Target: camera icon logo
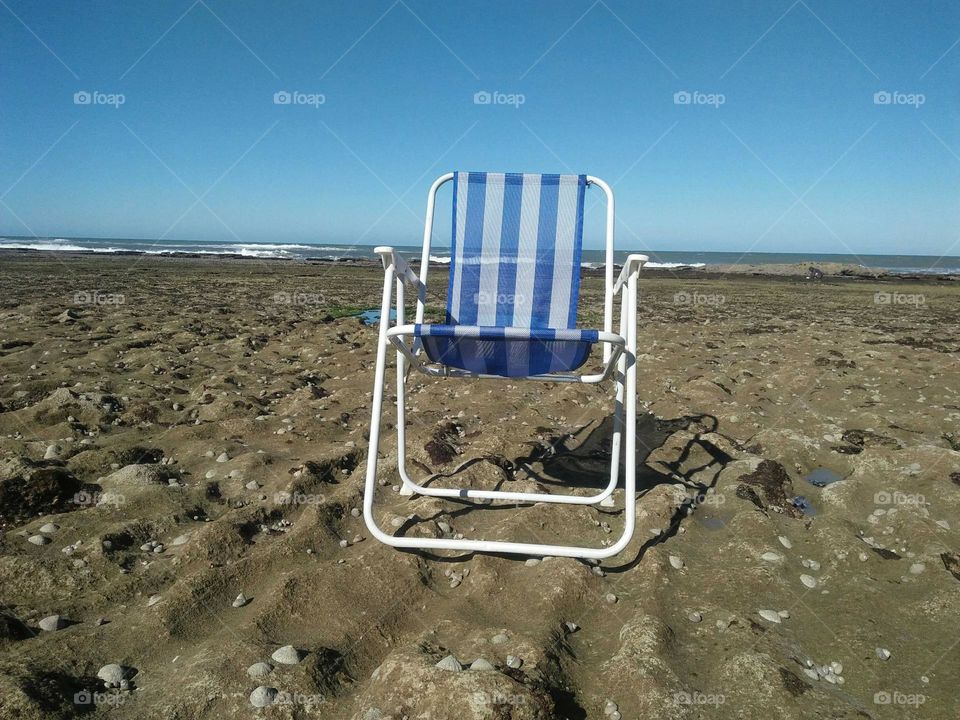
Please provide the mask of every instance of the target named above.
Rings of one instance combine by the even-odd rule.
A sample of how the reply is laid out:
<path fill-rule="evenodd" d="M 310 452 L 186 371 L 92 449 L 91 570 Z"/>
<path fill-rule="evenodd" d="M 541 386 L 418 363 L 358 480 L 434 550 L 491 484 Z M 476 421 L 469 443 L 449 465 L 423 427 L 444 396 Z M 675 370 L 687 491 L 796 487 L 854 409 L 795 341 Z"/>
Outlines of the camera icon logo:
<path fill-rule="evenodd" d="M 686 91 L 678 91 L 673 94 L 673 98 L 674 104 L 679 105 L 687 105 L 691 104 L 692 100 L 692 96 L 690 92 Z"/>
<path fill-rule="evenodd" d="M 73 94 L 73 100 L 74 104 L 79 105 L 90 105 L 92 101 L 92 96 L 90 92 L 86 91 L 79 91 Z"/>
<path fill-rule="evenodd" d="M 287 105 L 291 104 L 292 98 L 291 93 L 287 91 L 279 91 L 274 93 L 273 100 L 274 104 L 279 105 Z"/>
<path fill-rule="evenodd" d="M 874 703 L 878 705 L 887 705 L 891 704 L 892 700 L 891 694 L 886 691 L 880 691 L 874 694 Z"/>
<path fill-rule="evenodd" d="M 874 104 L 879 105 L 887 105 L 891 104 L 892 100 L 892 94 L 887 91 L 878 91 L 873 95 Z"/>
<path fill-rule="evenodd" d="M 93 704 L 94 700 L 92 693 L 88 690 L 83 690 L 74 694 L 73 699 L 74 704 L 79 705 L 89 705 Z"/>
<path fill-rule="evenodd" d="M 492 100 L 492 96 L 490 92 L 483 90 L 475 93 L 473 99 L 474 104 L 479 105 L 487 105 L 491 104 Z"/>

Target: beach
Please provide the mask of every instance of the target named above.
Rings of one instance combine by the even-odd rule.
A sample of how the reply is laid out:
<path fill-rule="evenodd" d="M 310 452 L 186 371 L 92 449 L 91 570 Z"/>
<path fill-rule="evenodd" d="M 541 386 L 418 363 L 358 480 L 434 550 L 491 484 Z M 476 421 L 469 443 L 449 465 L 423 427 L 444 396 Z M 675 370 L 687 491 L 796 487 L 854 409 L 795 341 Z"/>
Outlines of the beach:
<path fill-rule="evenodd" d="M 638 530 L 625 552 L 595 565 L 570 559 L 398 552 L 371 539 L 360 515 L 377 337 L 357 313 L 378 306 L 384 274 L 372 263 L 5 252 L 0 259 L 0 717 L 267 718 L 689 718 L 957 718 L 960 645 L 960 286 L 955 279 L 831 271 L 812 281 L 802 269 L 661 268 L 641 275 L 638 375 Z M 585 493 L 606 483 L 613 386 L 436 379 L 410 374 L 407 409 L 409 464 L 416 479 L 454 486 Z M 409 535 L 601 545 L 618 539 L 623 522 L 623 490 L 614 506 L 486 506 L 398 494 L 395 411 L 388 402 L 378 472 L 377 517 L 384 530 Z M 579 326 L 601 327 L 603 274 L 584 272 Z M 445 268 L 435 267 L 428 319 L 444 314 Z M 396 397 L 392 364 L 385 395 Z M 257 688 L 270 706 L 251 707 Z"/>

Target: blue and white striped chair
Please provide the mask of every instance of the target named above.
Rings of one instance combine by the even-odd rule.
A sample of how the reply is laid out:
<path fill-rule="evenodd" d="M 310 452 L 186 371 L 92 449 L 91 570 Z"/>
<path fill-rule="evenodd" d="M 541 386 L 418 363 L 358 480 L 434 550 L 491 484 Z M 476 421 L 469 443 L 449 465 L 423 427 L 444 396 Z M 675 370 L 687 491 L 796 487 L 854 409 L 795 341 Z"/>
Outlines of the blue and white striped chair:
<path fill-rule="evenodd" d="M 380 318 L 390 318 L 391 309 L 396 308 L 396 326 L 381 321 L 378 347 L 363 514 L 373 536 L 395 547 L 447 549 L 592 558 L 610 557 L 624 548 L 632 536 L 635 522 L 635 434 L 628 431 L 624 440 L 625 523 L 620 541 L 602 548 L 466 539 L 396 537 L 381 531 L 373 514 L 387 345 L 397 347 L 397 412 L 398 464 L 403 486 L 401 493 L 488 500 L 577 504 L 611 503 L 618 479 L 622 427 L 634 428 L 636 409 L 636 329 L 637 277 L 647 256 L 630 255 L 615 281 L 613 258 L 614 203 L 611 187 L 596 177 L 581 175 L 550 175 L 461 172 L 442 175 L 430 187 L 419 277 L 391 247 L 376 248 L 386 270 Z M 404 388 L 408 365 L 428 375 L 447 377 L 501 378 L 596 383 L 615 377 L 616 395 L 609 484 L 603 491 L 591 496 L 430 487 L 415 483 L 406 470 Z M 601 187 L 607 199 L 604 330 L 576 328 L 585 192 L 591 186 Z M 445 323 L 423 324 L 436 194 L 440 186 L 453 180 L 453 227 Z M 603 369 L 597 374 L 576 374 L 597 343 L 603 343 Z M 407 285 L 417 293 L 416 323 L 404 324 L 404 298 Z M 616 296 L 621 299 L 619 333 L 613 333 L 613 305 Z"/>

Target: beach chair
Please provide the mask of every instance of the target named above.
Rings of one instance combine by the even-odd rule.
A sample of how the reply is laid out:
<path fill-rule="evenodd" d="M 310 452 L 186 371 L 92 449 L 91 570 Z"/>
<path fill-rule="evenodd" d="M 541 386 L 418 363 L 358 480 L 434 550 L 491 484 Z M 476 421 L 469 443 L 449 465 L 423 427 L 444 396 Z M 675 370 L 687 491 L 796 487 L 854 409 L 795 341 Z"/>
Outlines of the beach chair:
<path fill-rule="evenodd" d="M 617 278 L 614 263 L 614 198 L 610 186 L 593 176 L 458 172 L 441 175 L 429 189 L 419 277 L 391 247 L 376 247 L 385 271 L 377 351 L 363 510 L 366 525 L 376 539 L 394 547 L 597 558 L 613 556 L 629 543 L 635 527 L 636 318 L 638 273 L 648 257 L 629 254 Z M 616 385 L 609 483 L 603 491 L 592 496 L 425 486 L 414 481 L 406 470 L 404 389 L 409 368 L 433 377 L 597 383 L 612 379 Z M 396 346 L 398 466 L 403 494 L 518 503 L 610 504 L 618 482 L 622 435 L 624 455 L 624 530 L 619 540 L 603 548 L 474 539 L 403 537 L 381 531 L 373 515 L 387 352 L 390 345 Z M 585 192 L 591 185 L 600 188 L 606 195 L 605 289 L 603 330 L 576 328 Z M 446 316 L 442 324 L 423 323 L 436 197 L 439 187 L 453 181 L 453 216 Z M 601 370 L 592 374 L 576 374 L 597 342 L 603 345 Z M 405 289 L 410 288 L 417 296 L 415 323 L 407 324 L 404 318 Z M 619 334 L 612 331 L 615 298 L 620 298 Z M 391 325 L 391 309 L 396 311 L 396 323 Z"/>

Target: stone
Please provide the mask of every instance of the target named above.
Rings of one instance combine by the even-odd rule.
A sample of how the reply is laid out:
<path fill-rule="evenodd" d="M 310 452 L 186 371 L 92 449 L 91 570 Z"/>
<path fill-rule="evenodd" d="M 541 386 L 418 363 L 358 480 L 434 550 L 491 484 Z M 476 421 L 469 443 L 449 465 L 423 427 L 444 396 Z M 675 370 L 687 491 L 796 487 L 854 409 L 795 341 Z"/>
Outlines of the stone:
<path fill-rule="evenodd" d="M 61 616 L 55 614 L 44 618 L 39 621 L 38 626 L 43 630 L 49 632 L 56 631 L 66 627 L 66 623 Z"/>
<path fill-rule="evenodd" d="M 116 687 L 125 677 L 125 670 L 120 664 L 112 663 L 101 667 L 97 673 L 97 677 L 104 681 L 108 687 Z"/>
<path fill-rule="evenodd" d="M 891 652 L 885 648 L 877 647 L 875 651 L 878 658 L 885 661 L 891 657 Z"/>
<path fill-rule="evenodd" d="M 252 706 L 259 708 L 266 707 L 274 703 L 276 699 L 278 691 L 274 688 L 265 686 L 259 686 L 250 694 L 249 699 Z"/>
<path fill-rule="evenodd" d="M 470 670 L 475 671 L 493 671 L 496 669 L 490 662 L 485 659 L 481 657 L 472 662 L 470 666 Z"/>
<path fill-rule="evenodd" d="M 806 574 L 801 574 L 800 579 L 801 583 L 808 588 L 812 589 L 817 586 L 817 580 L 813 577 Z"/>
<path fill-rule="evenodd" d="M 223 452 L 216 458 L 216 462 L 221 463 L 227 462 L 229 459 L 229 457 L 226 452 Z"/>
<path fill-rule="evenodd" d="M 50 538 L 43 535 L 33 535 L 28 538 L 28 542 L 34 545 L 41 546 L 45 545 L 51 542 Z"/>
<path fill-rule="evenodd" d="M 506 634 L 501 632 L 494 636 L 490 641 L 494 644 L 503 644 L 508 642 L 509 638 Z"/>
<path fill-rule="evenodd" d="M 50 534 L 54 533 L 60 529 L 59 526 L 53 523 L 47 523 L 39 528 L 39 533 Z"/>
<path fill-rule="evenodd" d="M 683 560 L 679 557 L 675 555 L 669 555 L 669 561 L 670 565 L 675 569 L 681 569 L 685 566 Z"/>
<path fill-rule="evenodd" d="M 781 555 L 775 552 L 766 552 L 761 555 L 761 559 L 768 562 L 780 562 L 783 558 Z"/>
<path fill-rule="evenodd" d="M 295 665 L 299 663 L 303 657 L 302 653 L 291 645 L 287 645 L 279 648 L 270 656 L 276 662 L 287 665 Z"/>
<path fill-rule="evenodd" d="M 775 624 L 780 624 L 782 620 L 778 612 L 773 610 L 762 609 L 757 611 L 761 618 Z"/>
<path fill-rule="evenodd" d="M 784 536 L 779 536 L 778 539 L 784 548 L 789 549 L 793 547 L 790 539 Z"/>
<path fill-rule="evenodd" d="M 265 662 L 257 662 L 248 667 L 247 672 L 248 676 L 253 679 L 259 679 L 265 677 L 273 670 L 273 666 Z"/>
<path fill-rule="evenodd" d="M 515 669 L 519 669 L 523 664 L 523 660 L 519 657 L 512 655 L 508 655 L 506 658 L 506 663 L 509 668 Z"/>
<path fill-rule="evenodd" d="M 247 597 L 241 592 L 234 600 L 231 607 L 238 608 L 245 606 L 249 601 Z"/>
<path fill-rule="evenodd" d="M 435 667 L 439 669 L 454 672 L 459 672 L 463 670 L 463 667 L 459 661 L 452 655 L 448 655 L 436 663 Z"/>

